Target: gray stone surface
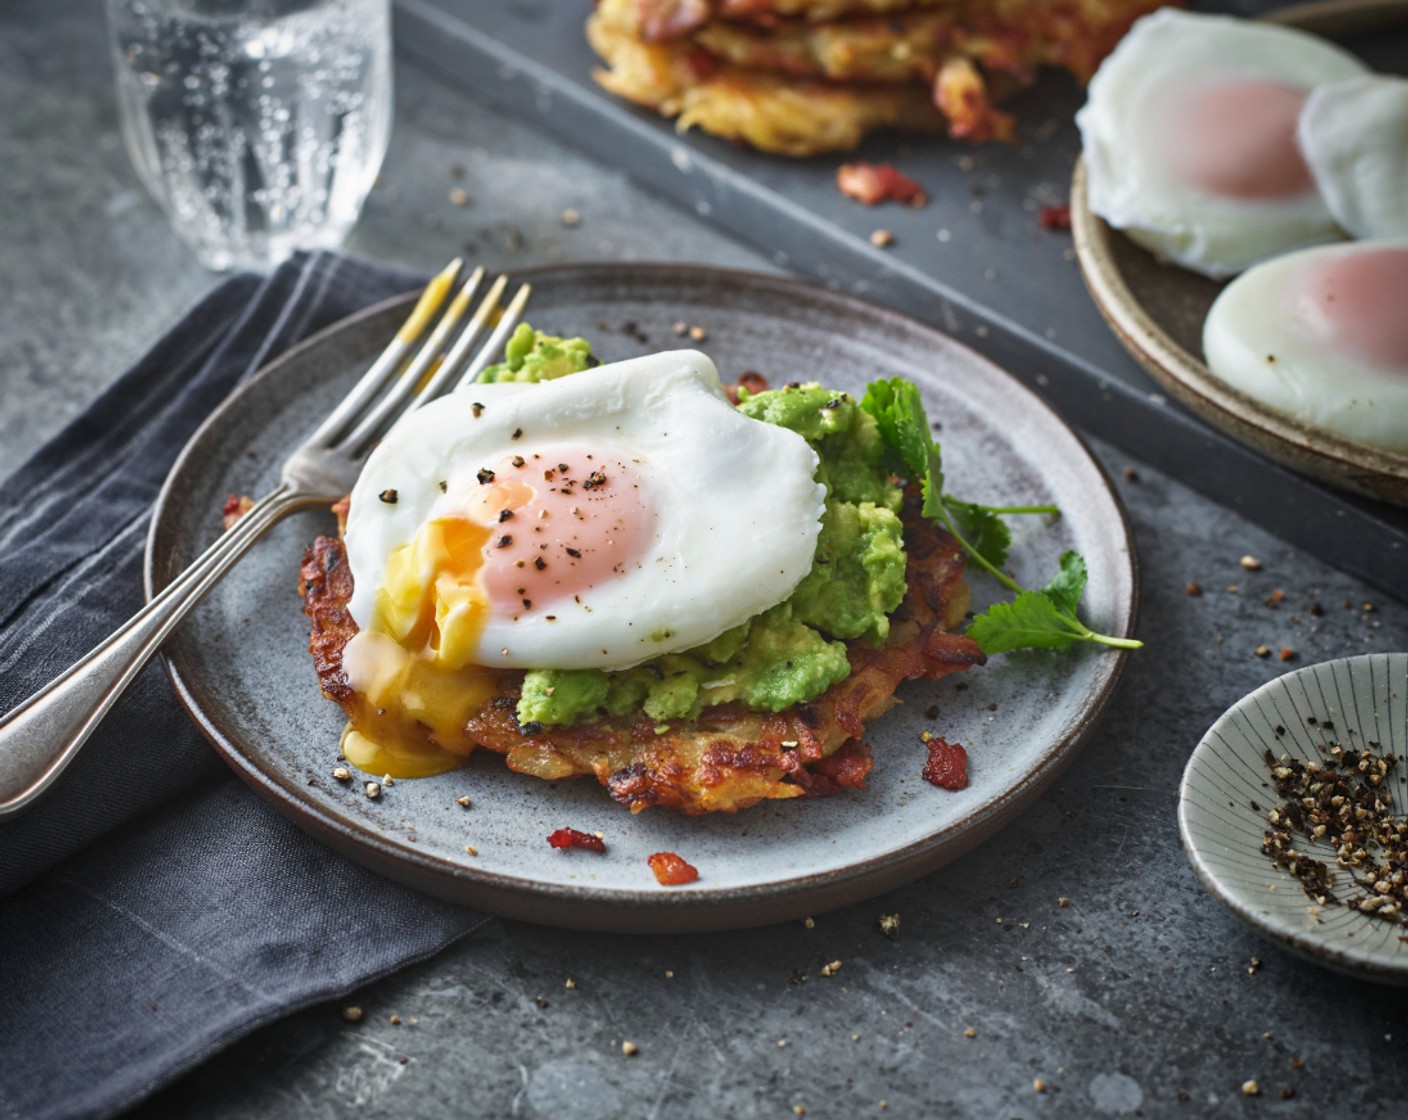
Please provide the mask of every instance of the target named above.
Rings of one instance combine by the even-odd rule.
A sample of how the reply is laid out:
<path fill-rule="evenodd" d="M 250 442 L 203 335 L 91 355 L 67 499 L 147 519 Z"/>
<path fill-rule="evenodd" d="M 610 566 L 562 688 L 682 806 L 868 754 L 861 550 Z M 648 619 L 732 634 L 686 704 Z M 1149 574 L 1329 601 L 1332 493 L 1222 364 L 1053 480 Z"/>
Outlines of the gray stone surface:
<path fill-rule="evenodd" d="M 1129 507 L 1144 571 L 1141 634 L 1146 640 L 1105 723 L 1078 761 L 1025 817 L 960 862 L 887 897 L 802 924 L 710 936 L 651 938 L 577 934 L 491 920 L 445 954 L 348 997 L 367 1014 L 353 1026 L 332 1006 L 296 1014 L 233 1047 L 137 1110 L 143 1117 L 537 1117 L 561 1120 L 625 1117 L 883 1116 L 1249 1116 L 1394 1118 L 1408 1114 L 1408 1029 L 1400 993 L 1338 978 L 1263 943 L 1205 895 L 1181 855 L 1173 810 L 1177 780 L 1192 745 L 1224 707 L 1287 666 L 1252 654 L 1257 644 L 1294 649 L 1297 663 L 1408 645 L 1408 607 L 1376 596 L 1181 486 L 1100 447 Z M 117 135 L 96 5 L 13 0 L 0 11 L 0 356 L 0 474 L 20 460 L 144 348 L 211 280 L 181 249 L 129 170 Z M 631 187 L 617 170 L 568 152 L 401 67 L 397 129 L 386 174 L 348 248 L 359 253 L 431 268 L 462 244 L 491 267 L 569 258 L 669 258 L 762 267 L 757 257 Z M 877 930 L 880 913 L 900 915 L 893 941 Z M 465 208 L 448 201 L 455 185 L 472 195 Z M 558 215 L 572 206 L 582 223 L 564 228 Z M 1264 562 L 1258 573 L 1237 564 L 1247 552 Z M 1246 1079 L 1260 1082 L 1260 1098 L 1241 1093 Z"/>

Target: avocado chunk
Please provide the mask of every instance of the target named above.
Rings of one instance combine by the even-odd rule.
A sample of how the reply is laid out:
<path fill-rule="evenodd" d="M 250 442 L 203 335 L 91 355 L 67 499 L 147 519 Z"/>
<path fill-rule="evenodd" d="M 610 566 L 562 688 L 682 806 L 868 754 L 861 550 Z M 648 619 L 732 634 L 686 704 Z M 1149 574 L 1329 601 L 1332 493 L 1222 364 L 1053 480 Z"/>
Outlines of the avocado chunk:
<path fill-rule="evenodd" d="M 486 367 L 479 376 L 479 382 L 520 382 L 533 383 L 552 380 L 578 372 L 599 364 L 587 342 L 581 338 L 565 339 L 536 330 L 526 323 L 518 325 L 505 346 L 505 361 Z"/>

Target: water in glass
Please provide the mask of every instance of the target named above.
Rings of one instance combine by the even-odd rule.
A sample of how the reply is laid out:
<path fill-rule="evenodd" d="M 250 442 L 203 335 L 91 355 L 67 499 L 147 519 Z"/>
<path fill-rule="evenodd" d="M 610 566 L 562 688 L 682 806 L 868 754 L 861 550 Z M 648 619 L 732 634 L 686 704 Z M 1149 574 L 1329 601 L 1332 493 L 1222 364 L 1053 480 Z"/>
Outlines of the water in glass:
<path fill-rule="evenodd" d="M 174 228 L 209 268 L 268 267 L 298 248 L 330 248 L 339 245 L 355 221 L 384 157 L 391 121 L 390 0 L 107 0 L 113 35 L 123 134 L 138 174 L 169 214 Z"/>

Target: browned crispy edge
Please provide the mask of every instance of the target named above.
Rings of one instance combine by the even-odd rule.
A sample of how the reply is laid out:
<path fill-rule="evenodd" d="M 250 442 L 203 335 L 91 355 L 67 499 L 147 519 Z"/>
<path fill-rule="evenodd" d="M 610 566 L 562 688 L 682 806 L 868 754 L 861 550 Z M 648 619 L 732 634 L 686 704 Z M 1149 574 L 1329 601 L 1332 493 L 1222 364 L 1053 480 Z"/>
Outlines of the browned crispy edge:
<path fill-rule="evenodd" d="M 813 700 L 778 713 L 750 712 L 739 703 L 707 708 L 698 721 L 671 721 L 665 729 L 643 714 L 564 728 L 546 729 L 520 726 L 514 714 L 522 673 L 503 672 L 498 696 L 468 722 L 464 742 L 448 748 L 463 755 L 480 746 L 504 755 L 509 768 L 549 780 L 593 773 L 617 801 L 633 811 L 656 805 L 688 813 L 739 810 L 767 798 L 828 795 L 844 788 L 862 788 L 872 760 L 862 739 L 866 725 L 896 704 L 895 689 L 903 680 L 936 679 L 986 661 L 973 639 L 948 631 L 962 620 L 968 604 L 962 553 L 953 538 L 919 516 L 912 500 L 903 513 L 908 553 L 908 593 L 893 617 L 890 641 L 878 648 L 859 641 L 847 643 L 853 674 Z M 358 699 L 342 670 L 342 650 L 358 629 L 347 608 L 354 584 L 340 538 L 321 535 L 307 551 L 300 573 L 300 593 L 312 624 L 310 648 L 324 696 L 351 711 Z"/>

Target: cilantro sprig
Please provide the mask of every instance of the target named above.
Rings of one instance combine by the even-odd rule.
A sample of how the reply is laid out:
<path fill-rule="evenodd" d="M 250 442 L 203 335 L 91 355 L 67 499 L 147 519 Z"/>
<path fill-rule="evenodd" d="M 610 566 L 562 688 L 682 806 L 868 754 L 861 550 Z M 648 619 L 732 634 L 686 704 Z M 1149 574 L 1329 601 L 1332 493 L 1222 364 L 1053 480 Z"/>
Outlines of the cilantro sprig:
<path fill-rule="evenodd" d="M 1026 648 L 1064 649 L 1076 642 L 1091 642 L 1124 649 L 1142 648 L 1141 641 L 1097 633 L 1080 621 L 1077 612 L 1087 581 L 1086 563 L 1078 553 L 1069 550 L 1061 556 L 1057 573 L 1040 589 L 1024 588 L 1002 570 L 1011 544 L 1011 533 L 1001 516 L 1010 514 L 1059 512 L 1052 506 L 988 506 L 945 495 L 940 446 L 933 439 L 917 387 L 898 377 L 869 384 L 860 406 L 876 420 L 880 433 L 893 453 L 901 472 L 921 486 L 923 515 L 944 524 L 974 562 L 1016 595 L 1012 600 L 993 604 L 988 611 L 975 617 L 968 630 L 985 654 L 993 654 Z"/>

